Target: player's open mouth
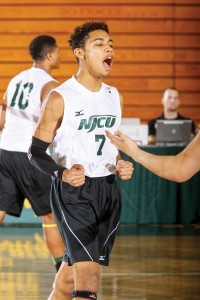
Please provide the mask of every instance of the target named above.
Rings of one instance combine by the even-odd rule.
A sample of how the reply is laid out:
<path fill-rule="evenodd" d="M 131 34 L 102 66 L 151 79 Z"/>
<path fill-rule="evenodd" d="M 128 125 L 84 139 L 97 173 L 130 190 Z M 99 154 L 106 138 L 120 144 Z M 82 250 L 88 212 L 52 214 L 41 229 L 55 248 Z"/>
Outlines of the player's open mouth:
<path fill-rule="evenodd" d="M 112 64 L 112 57 L 107 57 L 103 62 L 103 64 L 105 68 L 105 69 L 110 70 L 111 70 Z"/>

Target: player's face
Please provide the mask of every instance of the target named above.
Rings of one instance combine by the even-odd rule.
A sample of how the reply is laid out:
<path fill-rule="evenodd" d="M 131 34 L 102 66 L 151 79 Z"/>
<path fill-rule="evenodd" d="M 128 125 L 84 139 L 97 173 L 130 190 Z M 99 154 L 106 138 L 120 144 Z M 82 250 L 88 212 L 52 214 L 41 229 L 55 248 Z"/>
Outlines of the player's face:
<path fill-rule="evenodd" d="M 166 91 L 163 98 L 163 104 L 168 111 L 176 111 L 178 108 L 180 104 L 180 101 L 178 92 L 175 90 L 170 90 L 170 89 Z"/>
<path fill-rule="evenodd" d="M 95 30 L 89 34 L 89 39 L 86 41 L 84 50 L 85 54 L 84 61 L 84 65 L 92 76 L 99 78 L 108 76 L 111 70 L 114 56 L 113 43 L 113 42 L 108 33 L 102 30 Z"/>

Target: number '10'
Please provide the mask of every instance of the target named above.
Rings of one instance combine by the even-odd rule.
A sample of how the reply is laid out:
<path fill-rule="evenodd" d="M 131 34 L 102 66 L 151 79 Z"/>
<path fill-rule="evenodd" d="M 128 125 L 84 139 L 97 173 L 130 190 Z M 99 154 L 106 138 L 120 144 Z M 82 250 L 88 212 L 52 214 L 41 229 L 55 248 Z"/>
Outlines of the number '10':
<path fill-rule="evenodd" d="M 20 109 L 24 110 L 28 105 L 29 97 L 31 92 L 33 88 L 33 83 L 28 83 L 24 84 L 20 93 L 19 92 L 22 81 L 20 81 L 20 82 L 16 84 L 16 87 L 15 92 L 11 101 L 11 102 L 10 106 L 13 107 L 17 104 Z M 25 91 L 26 93 L 25 99 L 24 100 L 24 95 Z M 26 90 L 27 89 L 29 90 Z"/>

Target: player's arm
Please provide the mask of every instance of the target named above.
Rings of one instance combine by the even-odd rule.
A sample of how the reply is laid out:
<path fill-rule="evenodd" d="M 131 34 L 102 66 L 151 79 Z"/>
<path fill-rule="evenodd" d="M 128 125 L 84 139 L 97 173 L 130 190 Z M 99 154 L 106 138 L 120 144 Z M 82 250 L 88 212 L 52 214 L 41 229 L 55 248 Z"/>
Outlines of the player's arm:
<path fill-rule="evenodd" d="M 138 147 L 136 143 L 130 138 L 123 134 L 118 132 L 114 135 L 107 131 L 106 134 L 111 140 L 111 141 L 117 148 L 133 158 L 137 162 L 141 164 L 146 168 L 157 175 L 164 178 L 174 181 L 178 182 L 182 182 L 187 180 L 200 170 L 200 133 L 196 136 L 192 142 L 180 153 L 175 156 L 162 156 L 156 155 L 146 152 Z"/>
<path fill-rule="evenodd" d="M 176 166 L 176 170 L 174 170 L 174 171 L 179 174 L 176 174 L 181 182 L 189 179 L 190 178 L 200 170 L 200 131 L 196 136 L 184 150 L 175 157 L 178 158 L 179 166 Z M 177 172 L 179 168 L 180 172 Z"/>
<path fill-rule="evenodd" d="M 121 114 L 123 113 L 123 96 L 120 94 L 119 93 L 120 100 Z"/>
<path fill-rule="evenodd" d="M 29 149 L 28 155 L 30 162 L 42 172 L 46 174 L 51 176 L 58 177 L 64 181 L 74 186 L 78 186 L 82 185 L 85 181 L 84 171 L 83 167 L 79 165 L 75 165 L 69 170 L 63 167 L 58 165 L 46 152 L 55 135 L 58 128 L 59 128 L 62 121 L 64 110 L 64 102 L 62 97 L 58 93 L 54 92 L 50 94 L 43 104 L 41 116 L 34 134 L 31 145 Z"/>
<path fill-rule="evenodd" d="M 46 98 L 43 104 L 41 111 L 41 116 L 35 131 L 34 136 L 35 137 L 49 143 L 52 142 L 57 130 L 60 126 L 62 120 L 64 109 L 64 103 L 63 99 L 60 94 L 56 93 L 58 92 L 53 92 Z"/>
<path fill-rule="evenodd" d="M 192 144 L 185 148 L 185 150 L 175 156 L 158 156 L 146 153 L 140 149 L 136 156 L 136 161 L 140 163 L 145 167 L 156 174 L 164 178 L 174 181 L 178 182 L 182 182 L 187 180 L 193 176 L 194 174 L 200 170 L 200 134 Z"/>
<path fill-rule="evenodd" d="M 48 175 L 61 177 L 64 169 L 55 163 L 55 162 L 46 152 L 47 149 L 52 141 L 57 129 L 60 125 L 62 118 L 64 109 L 64 105 L 62 97 L 58 93 L 54 92 L 54 93 L 50 94 L 43 104 L 40 118 L 33 137 L 32 138 L 32 142 L 29 151 L 28 156 L 31 164 L 38 168 L 39 170 Z"/>
<path fill-rule="evenodd" d="M 1 131 L 4 127 L 5 121 L 6 112 L 7 102 L 6 96 L 5 99 L 4 98 L 2 105 L 1 103 L 0 112 L 0 129 Z"/>
<path fill-rule="evenodd" d="M 51 81 L 45 84 L 42 89 L 41 92 L 40 99 L 41 97 L 41 99 L 42 104 L 50 92 L 52 90 L 58 86 L 59 86 L 59 83 L 58 82 L 53 80 L 54 81 Z"/>

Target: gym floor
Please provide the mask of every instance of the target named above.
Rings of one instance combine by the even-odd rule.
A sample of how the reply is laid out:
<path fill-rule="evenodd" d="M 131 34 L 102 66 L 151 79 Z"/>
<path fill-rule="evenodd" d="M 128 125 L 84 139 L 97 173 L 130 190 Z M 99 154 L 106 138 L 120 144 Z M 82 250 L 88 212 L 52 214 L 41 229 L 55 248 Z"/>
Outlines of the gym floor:
<path fill-rule="evenodd" d="M 121 226 L 113 250 L 109 267 L 102 267 L 102 272 L 98 300 L 163 300 L 167 299 L 182 300 L 200 300 L 200 228 L 195 226 Z M 1 225 L 0 230 L 0 300 L 46 300 L 50 293 L 55 274 L 55 270 L 50 257 L 42 238 L 42 229 L 38 226 L 33 227 L 24 225 L 19 227 Z"/>

